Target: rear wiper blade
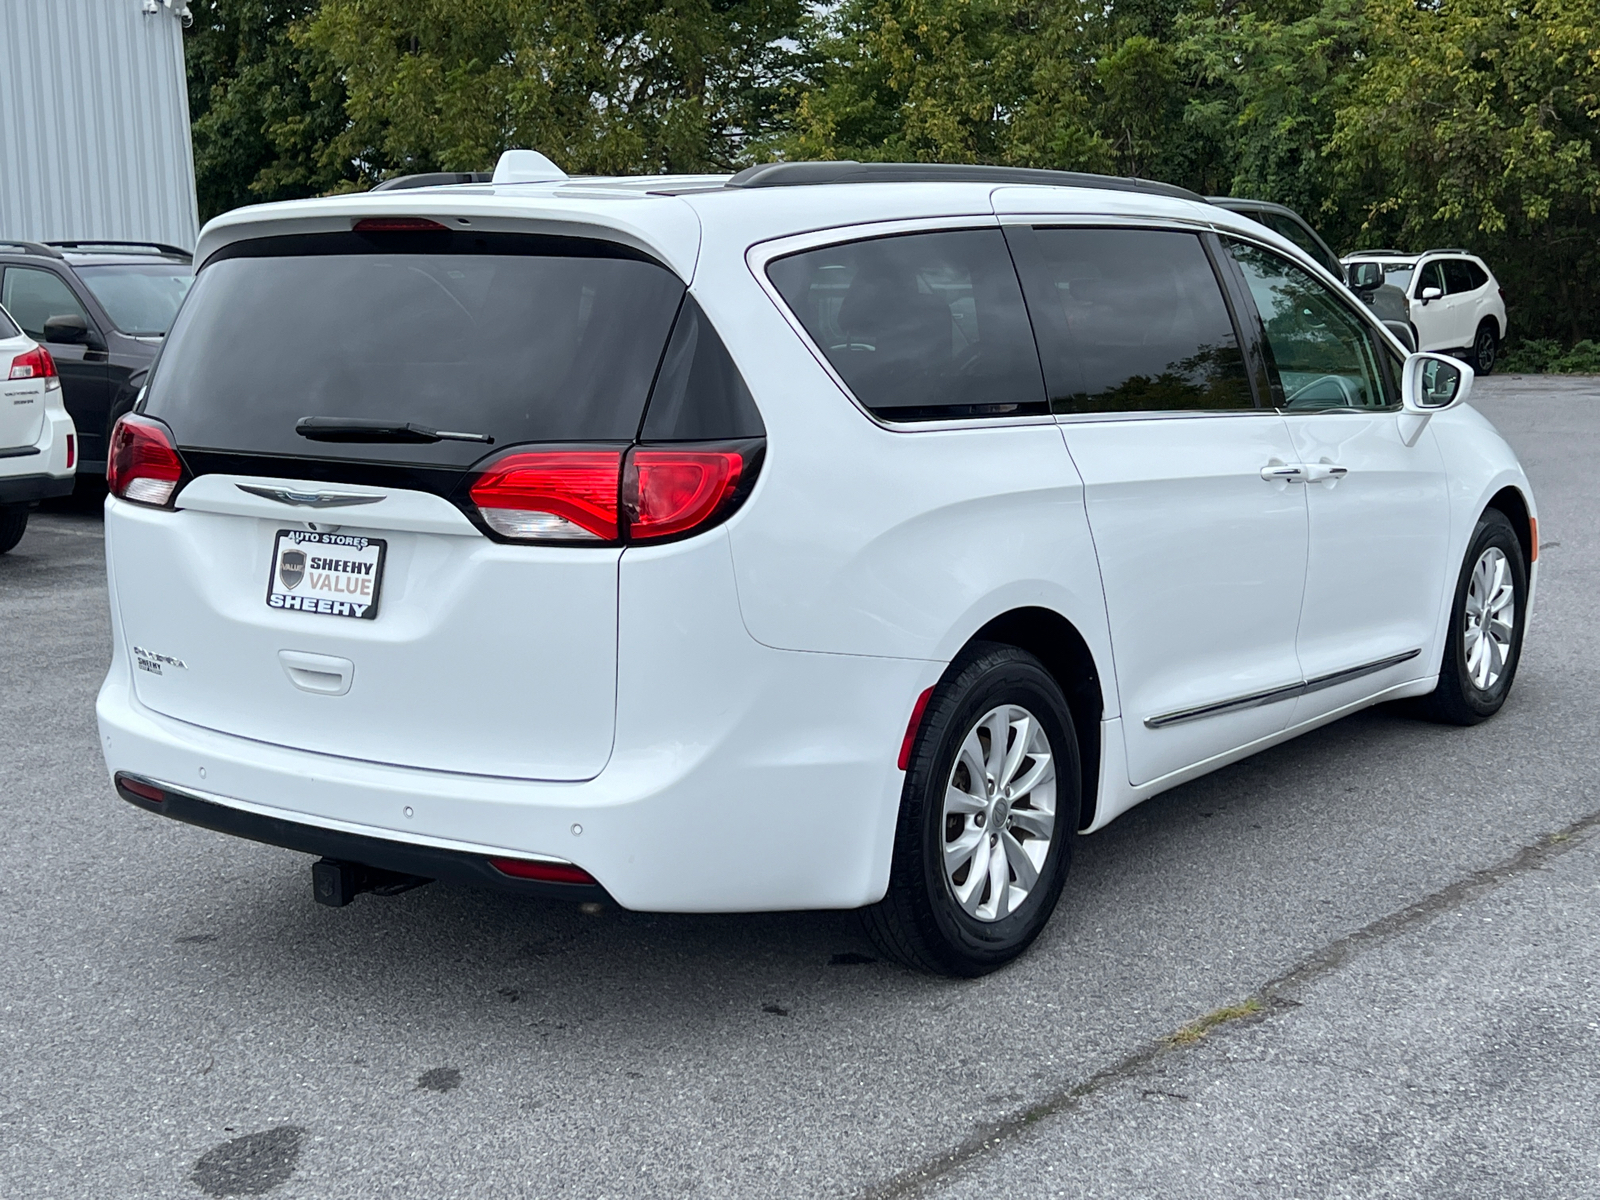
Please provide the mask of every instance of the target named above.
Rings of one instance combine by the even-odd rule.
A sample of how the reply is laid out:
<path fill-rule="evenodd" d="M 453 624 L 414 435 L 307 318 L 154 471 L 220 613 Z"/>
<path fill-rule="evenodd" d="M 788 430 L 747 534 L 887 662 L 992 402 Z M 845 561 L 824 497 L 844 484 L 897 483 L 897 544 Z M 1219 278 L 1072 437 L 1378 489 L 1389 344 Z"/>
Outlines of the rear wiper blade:
<path fill-rule="evenodd" d="M 312 416 L 303 418 L 296 423 L 295 430 L 301 436 L 313 441 L 351 443 L 400 443 L 429 444 L 441 441 L 458 441 L 494 444 L 495 438 L 486 434 L 440 430 L 409 422 L 397 422 L 374 419 Z"/>

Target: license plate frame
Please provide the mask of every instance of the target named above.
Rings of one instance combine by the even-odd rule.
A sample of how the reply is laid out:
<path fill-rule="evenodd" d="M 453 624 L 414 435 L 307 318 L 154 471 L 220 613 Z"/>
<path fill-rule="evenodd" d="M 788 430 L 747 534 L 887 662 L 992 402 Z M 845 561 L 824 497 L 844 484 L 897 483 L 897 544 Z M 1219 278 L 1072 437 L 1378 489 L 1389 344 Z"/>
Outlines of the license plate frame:
<path fill-rule="evenodd" d="M 343 533 L 327 533 L 301 529 L 279 529 L 275 535 L 269 569 L 266 604 L 276 612 L 295 612 L 346 619 L 374 620 L 378 614 L 387 550 L 386 539 Z"/>

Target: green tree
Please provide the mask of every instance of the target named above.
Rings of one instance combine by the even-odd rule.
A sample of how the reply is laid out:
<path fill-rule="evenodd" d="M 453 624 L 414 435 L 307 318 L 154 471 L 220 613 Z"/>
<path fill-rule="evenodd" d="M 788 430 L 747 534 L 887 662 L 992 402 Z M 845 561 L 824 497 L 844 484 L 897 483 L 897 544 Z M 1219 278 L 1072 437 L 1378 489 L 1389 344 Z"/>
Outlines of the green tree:
<path fill-rule="evenodd" d="M 243 204 L 315 194 L 354 177 L 354 171 L 323 162 L 322 149 L 344 124 L 343 99 L 335 79 L 317 81 L 318 69 L 312 55 L 289 37 L 294 25 L 316 11 L 319 0 L 191 0 L 195 21 L 185 41 L 198 199 L 202 221 Z"/>
<path fill-rule="evenodd" d="M 573 173 L 697 171 L 730 167 L 741 160 L 746 140 L 772 122 L 804 0 L 326 0 L 294 36 L 297 46 L 320 57 L 345 90 L 346 125 L 323 149 L 324 166 L 351 162 L 362 179 L 374 180 L 389 172 L 485 169 L 507 147 L 536 147 Z"/>

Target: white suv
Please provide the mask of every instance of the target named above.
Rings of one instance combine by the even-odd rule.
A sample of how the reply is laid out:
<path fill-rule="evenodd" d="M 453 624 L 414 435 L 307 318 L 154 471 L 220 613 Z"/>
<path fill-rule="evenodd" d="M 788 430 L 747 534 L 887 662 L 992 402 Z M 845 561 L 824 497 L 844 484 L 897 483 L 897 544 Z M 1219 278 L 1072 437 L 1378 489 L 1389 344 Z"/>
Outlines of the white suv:
<path fill-rule="evenodd" d="M 4 308 L 0 308 L 0 555 L 12 550 L 24 535 L 31 510 L 40 500 L 70 494 L 74 487 L 77 448 L 74 425 L 63 404 L 59 372 L 49 351 L 24 333 Z"/>
<path fill-rule="evenodd" d="M 1469 363 L 1480 376 L 1491 373 L 1507 331 L 1507 316 L 1503 292 L 1484 260 L 1464 250 L 1440 249 L 1409 256 L 1393 250 L 1369 250 L 1348 255 L 1342 260 L 1350 275 L 1352 287 L 1361 292 L 1364 282 L 1374 288 L 1386 284 L 1400 289 L 1405 295 L 1418 350 L 1450 353 Z"/>
<path fill-rule="evenodd" d="M 1366 309 L 1284 238 L 1177 189 L 1087 176 L 990 168 L 790 163 L 719 177 L 566 180 L 539 156 L 516 152 L 487 184 L 396 190 L 236 210 L 202 232 L 196 277 L 145 396 L 113 437 L 106 529 L 116 655 L 97 704 L 106 758 L 120 795 L 147 811 L 315 854 L 316 898 L 330 904 L 439 877 L 667 912 L 860 907 L 885 952 L 929 970 L 978 975 L 1019 954 L 1051 914 L 1077 833 L 1094 831 L 1151 795 L 1373 703 L 1411 696 L 1440 718 L 1471 724 L 1497 711 L 1512 684 L 1533 589 L 1534 499 L 1513 453 L 1465 399 L 1472 372 L 1442 356 L 1407 355 Z"/>

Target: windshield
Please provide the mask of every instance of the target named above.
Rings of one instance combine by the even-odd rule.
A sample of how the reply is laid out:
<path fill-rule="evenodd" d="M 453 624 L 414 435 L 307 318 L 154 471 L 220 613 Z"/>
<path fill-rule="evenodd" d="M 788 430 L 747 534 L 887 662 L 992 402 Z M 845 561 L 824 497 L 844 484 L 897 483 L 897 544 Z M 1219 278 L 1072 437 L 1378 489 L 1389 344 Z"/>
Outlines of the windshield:
<path fill-rule="evenodd" d="M 1388 262 L 1384 264 L 1385 282 L 1400 289 L 1405 290 L 1409 284 L 1415 269 L 1415 263 Z"/>
<path fill-rule="evenodd" d="M 183 447 L 461 468 L 483 454 L 486 444 L 450 441 L 427 445 L 312 441 L 295 433 L 305 417 L 408 423 L 493 437 L 493 446 L 542 441 L 629 441 L 635 437 L 656 368 L 685 287 L 671 272 L 631 250 L 585 239 L 486 234 L 437 237 L 329 235 L 272 239 L 243 245 L 238 256 L 211 261 L 200 274 L 154 370 L 145 412 L 169 422 Z"/>
<path fill-rule="evenodd" d="M 77 267 L 77 273 L 104 309 L 117 329 L 126 334 L 138 336 L 164 335 L 168 331 L 193 278 L 192 267 L 186 263 L 164 261 L 158 263 L 120 264 Z"/>

